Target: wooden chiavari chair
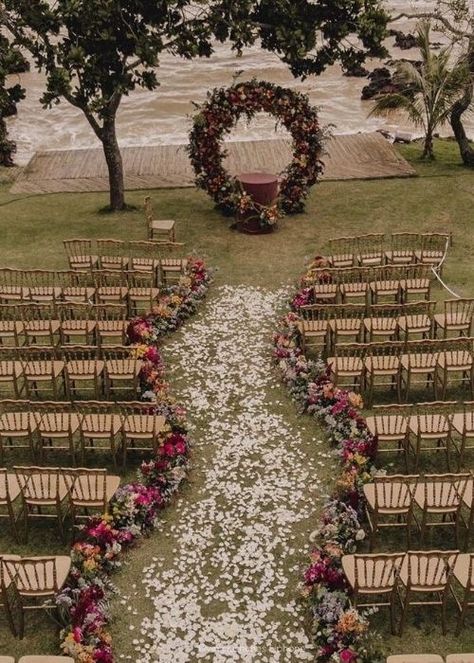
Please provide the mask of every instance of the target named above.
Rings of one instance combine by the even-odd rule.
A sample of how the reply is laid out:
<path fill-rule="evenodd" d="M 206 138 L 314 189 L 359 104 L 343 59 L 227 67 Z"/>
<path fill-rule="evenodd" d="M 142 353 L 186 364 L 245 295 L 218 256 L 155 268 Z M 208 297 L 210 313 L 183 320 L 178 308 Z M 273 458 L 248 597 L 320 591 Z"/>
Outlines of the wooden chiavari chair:
<path fill-rule="evenodd" d="M 366 419 L 367 426 L 372 435 L 377 436 L 378 440 L 378 454 L 383 453 L 399 454 L 403 452 L 406 462 L 410 417 L 414 411 L 414 406 L 410 404 L 392 404 L 386 405 L 373 406 L 373 415 L 369 415 Z"/>
<path fill-rule="evenodd" d="M 23 453 L 25 451 L 29 453 L 33 460 L 36 458 L 37 448 L 37 429 L 38 419 L 31 410 L 32 405 L 29 401 L 9 400 L 0 401 L 0 463 L 4 463 L 6 451 L 10 452 L 19 450 Z"/>
<path fill-rule="evenodd" d="M 104 346 L 107 344 L 124 344 L 126 341 L 126 332 L 129 324 L 127 307 L 125 303 L 120 304 L 99 304 L 92 307 L 91 314 L 95 321 L 95 327 L 99 346 Z"/>
<path fill-rule="evenodd" d="M 128 293 L 128 312 L 130 317 L 136 315 L 140 312 L 144 312 L 148 313 L 156 303 L 159 295 L 159 289 L 154 286 L 156 280 L 154 273 L 148 273 L 132 271 L 127 271 Z"/>
<path fill-rule="evenodd" d="M 8 520 L 10 527 L 17 542 L 19 541 L 19 535 L 17 525 L 18 517 L 15 512 L 14 503 L 20 496 L 20 488 L 16 476 L 12 474 L 8 474 L 6 468 L 1 467 L 0 470 L 0 519 Z"/>
<path fill-rule="evenodd" d="M 24 519 L 24 537 L 27 542 L 30 527 L 32 520 L 55 520 L 62 540 L 65 541 L 65 523 L 69 510 L 66 498 L 68 493 L 66 482 L 62 476 L 59 467 L 34 467 L 14 466 L 14 470 L 19 487 L 22 503 L 22 515 Z"/>
<path fill-rule="evenodd" d="M 57 272 L 53 270 L 34 269 L 36 270 L 25 270 L 23 273 L 23 282 L 28 290 L 28 297 L 29 301 L 39 304 L 54 304 L 61 296 L 61 289 L 57 284 Z"/>
<path fill-rule="evenodd" d="M 35 407 L 41 407 L 39 422 L 37 427 L 38 433 L 39 455 L 43 462 L 47 454 L 60 451 L 68 453 L 74 466 L 79 446 L 79 432 L 81 421 L 80 415 L 76 412 L 72 410 L 70 403 L 66 403 L 64 409 L 59 403 L 43 402 Z"/>
<path fill-rule="evenodd" d="M 462 597 L 460 601 L 455 593 L 453 593 L 459 612 L 458 622 L 456 630 L 456 636 L 460 634 L 465 622 L 469 610 L 474 608 L 474 553 L 464 554 L 459 555 L 453 570 L 453 574 L 455 579 L 459 584 L 462 590 Z M 466 657 L 464 660 L 467 662 L 470 660 Z M 457 660 L 462 663 L 461 657 Z"/>
<path fill-rule="evenodd" d="M 435 375 L 440 347 L 439 343 L 433 340 L 425 339 L 420 340 L 409 341 L 405 344 L 405 348 L 401 358 L 401 390 L 405 402 L 409 400 L 410 391 L 414 388 L 419 388 L 430 389 L 434 397 L 436 396 L 435 391 Z"/>
<path fill-rule="evenodd" d="M 115 468 L 116 467 L 118 454 L 123 449 L 122 428 L 122 418 L 119 413 L 112 410 L 114 404 L 101 401 L 89 401 L 76 404 L 81 416 L 80 436 L 81 434 L 81 462 L 83 463 L 87 453 L 96 453 L 101 452 L 110 453 L 112 457 Z"/>
<path fill-rule="evenodd" d="M 110 502 L 119 488 L 120 482 L 120 476 L 108 475 L 106 469 L 69 468 L 61 470 L 64 476 L 68 487 L 70 505 L 73 528 L 73 533 L 77 523 L 89 519 L 93 512 L 101 516 L 108 513 Z"/>
<path fill-rule="evenodd" d="M 458 382 L 463 386 L 467 386 L 471 399 L 474 398 L 474 366 L 473 343 L 473 338 L 463 338 L 456 339 L 449 339 L 440 342 L 440 350 L 437 356 L 437 361 L 434 378 L 435 382 L 435 395 L 445 400 L 448 387 L 454 382 Z"/>
<path fill-rule="evenodd" d="M 133 355 L 133 349 L 127 346 L 103 346 L 102 351 L 103 357 L 105 361 L 105 391 L 106 397 L 110 399 L 111 393 L 130 392 L 135 395 L 138 391 L 139 385 L 139 378 L 142 362 Z"/>
<path fill-rule="evenodd" d="M 54 346 L 58 344 L 60 339 L 60 321 L 58 317 L 55 304 L 50 303 L 34 303 L 19 305 L 18 307 L 22 323 L 24 336 L 28 345 L 37 345 L 41 340 L 45 345 Z"/>
<path fill-rule="evenodd" d="M 323 349 L 328 345 L 329 322 L 332 318 L 334 314 L 335 306 L 328 305 L 309 305 L 303 306 L 298 310 L 301 318 L 297 325 L 301 335 L 301 341 L 303 352 L 317 346 Z"/>
<path fill-rule="evenodd" d="M 380 304 L 378 305 L 371 305 L 368 310 L 368 315 L 364 320 L 364 341 L 371 343 L 380 340 L 379 336 L 384 340 L 397 340 L 398 334 L 398 321 L 402 307 L 398 304 L 389 305 L 387 304 Z"/>
<path fill-rule="evenodd" d="M 312 288 L 314 295 L 314 301 L 316 304 L 329 303 L 334 304 L 337 302 L 340 291 L 340 286 L 343 276 L 343 271 L 347 270 L 337 269 L 319 268 L 312 271 L 307 280 Z"/>
<path fill-rule="evenodd" d="M 410 419 L 407 451 L 413 455 L 414 471 L 418 470 L 421 454 L 443 452 L 446 458 L 446 464 L 449 472 L 451 467 L 451 457 L 452 418 L 453 412 L 456 407 L 456 402 L 433 402 L 417 404 L 416 413 Z"/>
<path fill-rule="evenodd" d="M 358 303 L 367 304 L 369 289 L 369 284 L 375 268 L 367 267 L 353 267 L 355 268 L 339 270 L 339 286 L 342 302 L 346 304 L 351 303 Z"/>
<path fill-rule="evenodd" d="M 119 404 L 123 420 L 122 430 L 124 443 L 123 450 L 123 465 L 126 466 L 127 455 L 131 451 L 148 452 L 152 451 L 156 453 L 162 442 L 163 438 L 163 433 L 167 430 L 165 418 L 152 412 L 152 408 L 149 403 L 135 402 L 120 402 Z"/>
<path fill-rule="evenodd" d="M 357 262 L 362 266 L 377 266 L 383 264 L 384 256 L 384 234 L 372 233 L 356 237 L 357 253 Z"/>
<path fill-rule="evenodd" d="M 128 269 L 129 260 L 128 255 L 128 242 L 122 240 L 110 239 L 97 239 L 97 249 L 99 257 L 99 268 L 106 271 L 124 270 Z"/>
<path fill-rule="evenodd" d="M 398 325 L 399 331 L 406 341 L 410 340 L 410 336 L 415 335 L 421 335 L 421 338 L 430 338 L 433 331 L 433 321 L 436 302 L 424 301 L 408 303 L 403 305 L 401 314 L 398 320 Z"/>
<path fill-rule="evenodd" d="M 66 396 L 72 400 L 76 400 L 78 396 L 78 389 L 84 390 L 85 389 L 92 390 L 94 398 L 99 398 L 103 391 L 104 361 L 98 358 L 98 348 L 95 346 L 85 346 L 79 345 L 66 347 L 63 353 L 65 360 L 65 376 Z"/>
<path fill-rule="evenodd" d="M 374 271 L 372 278 L 369 285 L 370 291 L 370 301 L 374 304 L 381 304 L 383 299 L 385 303 L 400 303 L 402 300 L 402 281 L 406 273 L 406 267 L 402 266 L 387 265 L 381 267 Z"/>
<path fill-rule="evenodd" d="M 425 264 L 416 264 L 405 267 L 406 276 L 400 280 L 401 288 L 401 296 L 404 303 L 408 303 L 410 296 L 415 296 L 418 300 L 422 297 L 427 300 L 430 300 L 431 284 L 430 274 L 431 274 L 430 266 Z"/>
<path fill-rule="evenodd" d="M 472 476 L 468 474 L 426 474 L 423 481 L 419 482 L 415 495 L 415 502 L 422 514 L 419 524 L 421 543 L 423 543 L 428 528 L 445 527 L 450 527 L 454 529 L 456 546 L 459 547 L 459 528 L 464 496 L 468 482 Z"/>
<path fill-rule="evenodd" d="M 401 528 L 405 529 L 407 549 L 411 546 L 411 528 L 413 520 L 413 514 L 414 500 L 420 475 L 415 475 L 396 475 L 374 476 L 373 482 L 365 484 L 363 489 L 366 502 L 366 513 L 369 527 L 370 539 L 370 551 L 374 547 L 377 534 L 383 529 L 394 528 Z"/>
<path fill-rule="evenodd" d="M 152 274 L 154 278 L 153 286 L 157 285 L 159 278 L 160 251 L 163 243 L 155 241 L 129 241 L 130 256 L 129 269 L 141 273 Z"/>
<path fill-rule="evenodd" d="M 4 558 L 5 572 L 9 577 L 11 584 L 15 591 L 15 598 L 13 608 L 17 608 L 19 615 L 19 636 L 21 640 L 24 636 L 26 612 L 34 610 L 52 610 L 52 600 L 57 595 L 64 585 L 69 574 L 72 559 L 68 556 L 56 556 L 54 557 L 24 557 L 14 560 Z"/>
<path fill-rule="evenodd" d="M 179 282 L 180 278 L 185 275 L 188 263 L 187 258 L 177 257 L 170 257 L 170 254 L 183 250 L 185 244 L 173 242 L 167 242 L 161 244 L 161 250 L 168 255 L 166 257 L 160 256 L 158 276 L 159 278 L 158 284 L 171 285 Z"/>
<path fill-rule="evenodd" d="M 457 299 L 444 301 L 444 313 L 435 315 L 434 319 L 436 336 L 439 330 L 441 330 L 443 337 L 447 338 L 450 332 L 454 332 L 455 336 L 459 337 L 464 336 L 470 336 L 472 327 L 472 323 L 474 312 L 474 299 L 461 298 L 463 299 Z"/>
<path fill-rule="evenodd" d="M 391 389 L 395 389 L 397 394 L 398 400 L 401 400 L 401 384 L 400 380 L 401 360 L 404 344 L 400 342 L 387 342 L 372 343 L 367 345 L 367 351 L 364 364 L 366 383 L 366 396 L 368 408 L 372 405 L 375 387 L 387 386 Z"/>
<path fill-rule="evenodd" d="M 415 262 L 416 258 L 416 251 L 421 248 L 421 238 L 418 233 L 404 232 L 400 232 L 391 234 L 391 250 L 385 252 L 385 259 L 388 264 L 401 265 L 411 264 Z"/>
<path fill-rule="evenodd" d="M 444 256 L 446 250 L 450 243 L 450 235 L 445 233 L 423 233 L 421 236 L 421 249 L 416 254 L 417 259 L 420 263 L 437 268 Z"/>
<path fill-rule="evenodd" d="M 410 655 L 393 655 L 386 658 L 386 663 L 445 663 L 442 657 L 436 654 L 430 654 Z M 463 663 L 462 661 L 458 661 L 458 663 Z"/>
<path fill-rule="evenodd" d="M 10 344 L 14 346 L 20 346 L 25 342 L 24 333 L 24 327 L 21 312 L 21 305 L 13 304 L 0 304 L 0 345 L 6 345 Z"/>
<path fill-rule="evenodd" d="M 466 452 L 474 449 L 474 401 L 468 401 L 463 403 L 462 408 L 462 412 L 455 413 L 452 418 L 452 448 L 458 459 L 458 470 L 465 465 L 465 460 Z"/>
<path fill-rule="evenodd" d="M 64 302 L 90 304 L 94 303 L 95 299 L 95 289 L 90 271 L 71 271 L 61 271 L 56 273 L 56 278 L 61 287 L 61 301 Z"/>
<path fill-rule="evenodd" d="M 330 369 L 332 381 L 338 386 L 344 386 L 362 390 L 365 383 L 365 376 L 364 361 L 367 351 L 367 346 L 364 344 L 344 344 L 335 347 L 335 355 L 328 358 L 327 362 Z M 346 380 L 350 380 L 347 385 Z"/>
<path fill-rule="evenodd" d="M 95 309 L 90 304 L 82 302 L 65 302 L 56 305 L 57 314 L 60 324 L 60 340 L 62 346 L 73 344 L 83 343 L 86 345 L 90 345 L 94 343 L 97 323 L 93 318 Z"/>
<path fill-rule="evenodd" d="M 96 291 L 96 296 L 97 304 L 101 305 L 108 304 L 126 304 L 127 296 L 128 292 L 126 276 L 124 270 L 94 270 L 93 275 Z"/>
<path fill-rule="evenodd" d="M 395 610 L 396 588 L 400 571 L 404 557 L 404 553 L 396 553 L 392 554 L 380 554 L 346 555 L 342 556 L 342 567 L 348 582 L 352 589 L 351 602 L 356 609 L 389 607 L 390 611 L 392 633 L 395 633 Z M 364 601 L 360 601 L 362 596 L 366 597 Z"/>
<path fill-rule="evenodd" d="M 0 607 L 4 610 L 9 626 L 10 630 L 14 637 L 18 635 L 10 607 L 10 600 L 12 579 L 5 567 L 7 561 L 14 562 L 21 558 L 17 555 L 0 555 L 0 588 L 1 596 Z M 6 656 L 4 657 L 0 656 L 0 663 L 16 663 L 13 657 Z M 6 659 L 3 662 L 2 659 Z"/>
<path fill-rule="evenodd" d="M 0 271 L 0 302 L 6 304 L 14 304 L 23 302 L 29 300 L 29 290 L 24 283 L 24 271 L 19 269 L 9 268 L 2 268 Z"/>
<path fill-rule="evenodd" d="M 453 571 L 460 551 L 409 551 L 404 558 L 399 575 L 400 582 L 399 586 L 405 595 L 399 594 L 402 610 L 399 632 L 400 637 L 403 634 L 407 619 L 409 609 L 413 607 L 441 607 L 443 635 L 447 631 L 446 616 L 447 602 L 449 597 Z"/>
<path fill-rule="evenodd" d="M 95 269 L 98 263 L 98 256 L 94 250 L 92 240 L 88 239 L 75 239 L 63 240 L 63 243 L 68 259 L 69 266 L 71 270 L 85 271 Z"/>
<path fill-rule="evenodd" d="M 365 316 L 365 305 L 347 305 L 343 305 L 333 309 L 334 314 L 329 323 L 331 348 L 343 342 L 349 342 L 356 343 L 361 341 L 363 329 L 363 320 Z"/>
<path fill-rule="evenodd" d="M 64 360 L 56 358 L 57 349 L 44 346 L 29 346 L 20 348 L 20 359 L 27 397 L 30 398 L 33 396 L 39 397 L 40 386 L 43 392 L 52 394 L 54 400 L 58 400 L 60 394 L 64 387 Z"/>
<path fill-rule="evenodd" d="M 327 259 L 332 268 L 340 268 L 353 267 L 355 260 L 355 252 L 357 251 L 356 242 L 356 238 L 352 237 L 341 237 L 329 240 L 328 245 L 329 254 Z"/>
<path fill-rule="evenodd" d="M 25 388 L 25 382 L 23 374 L 23 367 L 18 352 L 18 348 L 4 347 L 0 347 L 0 388 L 6 388 L 8 395 L 12 393 L 16 399 L 20 398 Z"/>
<path fill-rule="evenodd" d="M 171 241 L 175 243 L 175 221 L 166 219 L 160 220 L 154 218 L 154 214 L 150 196 L 146 196 L 144 199 L 144 212 L 147 225 L 148 239 L 151 240 L 161 237 Z"/>

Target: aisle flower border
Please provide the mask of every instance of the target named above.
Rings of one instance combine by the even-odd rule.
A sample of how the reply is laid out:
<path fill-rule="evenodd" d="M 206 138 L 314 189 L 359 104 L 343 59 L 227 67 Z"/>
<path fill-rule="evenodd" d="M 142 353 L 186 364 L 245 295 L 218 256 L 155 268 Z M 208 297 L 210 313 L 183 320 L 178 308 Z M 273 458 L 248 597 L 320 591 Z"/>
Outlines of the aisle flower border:
<path fill-rule="evenodd" d="M 310 102 L 307 95 L 268 82 L 253 79 L 245 82 L 238 82 L 229 87 L 216 88 L 208 93 L 206 102 L 198 108 L 189 137 L 188 153 L 196 175 L 196 185 L 211 196 L 220 210 L 228 216 L 244 211 L 251 211 L 250 199 L 240 188 L 235 178 L 231 177 L 222 164 L 228 153 L 222 147 L 224 136 L 230 133 L 239 119 L 244 115 L 249 122 L 260 111 L 269 113 L 288 130 L 292 137 L 293 160 L 282 173 L 278 205 L 269 207 L 258 206 L 254 209 L 262 227 L 274 225 L 280 214 L 295 214 L 303 211 L 309 190 L 317 181 L 323 170 L 321 157 L 325 135 L 319 124 L 317 110 Z"/>
<path fill-rule="evenodd" d="M 291 301 L 291 311 L 283 319 L 274 337 L 274 358 L 291 395 L 302 411 L 316 418 L 326 431 L 328 439 L 340 461 L 340 471 L 334 491 L 324 506 L 318 529 L 313 534 L 315 545 L 310 557 L 311 563 L 304 575 L 303 592 L 312 611 L 315 644 L 317 648 L 316 659 L 319 663 L 382 663 L 385 659 L 380 650 L 373 629 L 368 637 L 370 611 L 361 612 L 352 608 L 350 602 L 350 590 L 342 570 L 341 557 L 356 551 L 358 542 L 365 537 L 362 521 L 364 509 L 363 485 L 372 480 L 375 469 L 374 461 L 377 453 L 377 439 L 370 432 L 360 410 L 363 406 L 361 395 L 333 386 L 328 367 L 322 360 L 311 360 L 306 357 L 302 348 L 298 313 L 301 306 L 312 303 L 312 290 L 305 275 L 302 279 L 300 288 Z M 309 267 L 308 273 L 316 267 L 325 267 L 324 258 L 318 257 Z"/>
<path fill-rule="evenodd" d="M 54 600 L 62 628 L 60 636 L 63 653 L 82 663 L 114 663 L 111 635 L 107 628 L 111 618 L 110 603 L 116 591 L 110 575 L 120 567 L 123 553 L 155 528 L 160 511 L 168 505 L 187 474 L 190 450 L 190 442 L 187 431 L 185 410 L 172 399 L 164 375 L 164 368 L 157 342 L 165 334 L 175 330 L 195 311 L 200 301 L 206 296 L 211 280 L 211 274 L 202 260 L 190 256 L 186 273 L 177 284 L 162 291 L 157 304 L 151 313 L 134 319 L 129 323 L 128 336 L 132 352 L 144 361 L 140 377 L 141 400 L 150 401 L 150 413 L 163 414 L 167 423 L 167 429 L 157 456 L 141 463 L 136 481 L 121 486 L 115 496 L 109 514 L 101 517 L 91 517 L 82 529 L 71 550 L 72 568 L 65 586 Z"/>

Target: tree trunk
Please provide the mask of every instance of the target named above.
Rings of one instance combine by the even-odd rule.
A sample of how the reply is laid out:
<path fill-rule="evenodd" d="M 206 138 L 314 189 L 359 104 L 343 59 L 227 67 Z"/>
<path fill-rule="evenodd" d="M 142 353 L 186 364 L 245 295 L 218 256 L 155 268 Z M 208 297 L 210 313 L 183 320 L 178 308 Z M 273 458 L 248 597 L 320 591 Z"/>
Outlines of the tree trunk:
<path fill-rule="evenodd" d="M 466 134 L 462 120 L 462 116 L 468 109 L 472 103 L 473 95 L 473 83 L 470 83 L 467 88 L 462 98 L 455 103 L 451 111 L 450 121 L 457 143 L 458 143 L 462 160 L 465 165 L 470 167 L 474 167 L 474 150 Z"/>
<path fill-rule="evenodd" d="M 425 138 L 424 143 L 424 148 L 422 156 L 422 159 L 427 159 L 434 160 L 433 139 L 433 132 L 431 128 L 428 128 Z"/>
<path fill-rule="evenodd" d="M 104 153 L 107 164 L 109 176 L 110 198 L 110 206 L 112 211 L 119 211 L 125 209 L 123 162 L 116 136 L 115 117 L 106 118 L 101 132 L 101 139 L 103 146 Z"/>

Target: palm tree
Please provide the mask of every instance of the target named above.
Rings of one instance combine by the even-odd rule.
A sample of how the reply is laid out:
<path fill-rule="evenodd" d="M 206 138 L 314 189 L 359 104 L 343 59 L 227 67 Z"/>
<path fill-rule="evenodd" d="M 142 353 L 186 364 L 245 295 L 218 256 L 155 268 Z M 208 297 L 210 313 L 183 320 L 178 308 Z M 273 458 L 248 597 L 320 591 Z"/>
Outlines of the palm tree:
<path fill-rule="evenodd" d="M 452 47 L 448 46 L 443 48 L 437 53 L 430 49 L 430 21 L 421 21 L 417 27 L 418 41 L 422 59 L 421 65 L 417 66 L 410 62 L 400 62 L 397 67 L 397 82 L 401 87 L 400 92 L 387 94 L 377 99 L 370 115 L 386 115 L 396 110 L 403 110 L 414 125 L 423 128 L 425 134 L 424 147 L 422 158 L 434 159 L 433 138 L 435 130 L 448 119 L 454 104 L 464 94 L 468 72 L 464 60 L 460 59 L 451 64 Z"/>

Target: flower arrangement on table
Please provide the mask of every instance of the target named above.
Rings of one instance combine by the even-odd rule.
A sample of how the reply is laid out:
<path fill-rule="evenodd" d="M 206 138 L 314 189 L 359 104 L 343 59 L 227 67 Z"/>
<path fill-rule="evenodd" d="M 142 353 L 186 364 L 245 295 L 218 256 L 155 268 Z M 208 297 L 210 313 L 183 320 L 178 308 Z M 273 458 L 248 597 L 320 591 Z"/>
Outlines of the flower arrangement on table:
<path fill-rule="evenodd" d="M 224 160 L 228 153 L 222 147 L 224 137 L 230 133 L 240 118 L 244 117 L 249 121 L 259 112 L 266 112 L 272 115 L 288 130 L 292 138 L 293 160 L 281 174 L 280 191 L 277 205 L 259 210 L 262 226 L 273 225 L 282 214 L 293 214 L 303 211 L 309 190 L 317 181 L 323 170 L 321 159 L 325 135 L 319 124 L 316 107 L 311 106 L 307 95 L 264 81 L 254 80 L 239 82 L 227 88 L 216 88 L 208 94 L 207 102 L 198 108 L 189 137 L 188 151 L 196 176 L 196 186 L 206 191 L 225 215 L 231 216 L 248 203 L 237 182 L 224 167 Z"/>
<path fill-rule="evenodd" d="M 302 287 L 291 300 L 292 311 L 285 316 L 274 338 L 274 358 L 282 374 L 282 378 L 301 410 L 318 419 L 326 430 L 329 441 L 340 461 L 340 470 L 333 493 L 325 505 L 318 528 L 312 535 L 315 545 L 311 555 L 311 563 L 304 576 L 302 591 L 312 611 L 318 663 L 379 663 L 385 660 L 380 652 L 376 637 L 371 629 L 369 638 L 369 618 L 371 611 L 359 611 L 351 608 L 349 587 L 342 569 L 342 556 L 356 551 L 358 542 L 366 537 L 361 523 L 364 509 L 363 485 L 372 480 L 375 469 L 374 462 L 377 451 L 377 439 L 369 432 L 365 419 L 360 413 L 363 403 L 360 395 L 334 386 L 330 377 L 330 370 L 322 360 L 310 360 L 302 351 L 298 311 L 300 307 L 312 303 L 312 289 L 307 287 L 308 276 L 315 267 L 319 268 L 327 266 L 323 258 L 317 257 L 302 280 Z"/>
<path fill-rule="evenodd" d="M 186 476 L 189 460 L 190 446 L 186 426 L 186 413 L 184 408 L 173 401 L 164 378 L 164 366 L 157 344 L 160 336 L 175 329 L 196 310 L 197 304 L 205 295 L 210 283 L 211 275 L 203 261 L 190 257 L 187 272 L 178 284 L 167 289 L 152 313 L 132 321 L 129 326 L 129 339 L 132 344 L 131 351 L 144 360 L 140 378 L 142 399 L 150 402 L 150 413 L 164 416 L 167 423 L 163 443 L 155 456 L 140 465 L 136 481 L 121 486 L 114 497 L 107 515 L 91 517 L 83 527 L 71 551 L 72 567 L 67 583 L 55 599 L 62 625 L 61 638 L 63 653 L 82 663 L 113 663 L 112 641 L 107 626 L 110 621 L 110 603 L 115 591 L 110 575 L 120 567 L 123 552 L 154 529 L 160 513 L 168 504 Z"/>
<path fill-rule="evenodd" d="M 282 215 L 280 208 L 276 203 L 270 206 L 262 205 L 254 201 L 252 197 L 244 192 L 239 193 L 241 194 L 237 194 L 237 210 L 239 214 L 243 216 L 250 215 L 258 217 L 260 225 L 263 228 L 275 226 L 281 217 Z"/>

